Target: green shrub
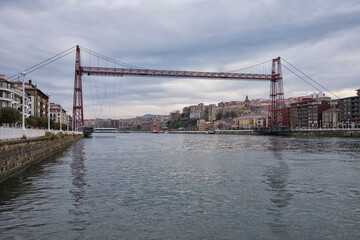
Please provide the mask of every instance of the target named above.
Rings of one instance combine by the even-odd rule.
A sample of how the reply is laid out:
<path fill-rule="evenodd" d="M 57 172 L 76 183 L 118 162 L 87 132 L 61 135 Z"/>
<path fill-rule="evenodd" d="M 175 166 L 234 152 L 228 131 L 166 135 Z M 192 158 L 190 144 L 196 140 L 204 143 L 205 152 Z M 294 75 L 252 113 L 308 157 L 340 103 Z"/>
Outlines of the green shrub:
<path fill-rule="evenodd" d="M 3 123 L 8 123 L 10 124 L 15 123 L 21 120 L 21 112 L 16 109 L 8 107 L 5 107 L 0 109 L 1 112 L 0 117 L 1 115 L 0 122 Z"/>

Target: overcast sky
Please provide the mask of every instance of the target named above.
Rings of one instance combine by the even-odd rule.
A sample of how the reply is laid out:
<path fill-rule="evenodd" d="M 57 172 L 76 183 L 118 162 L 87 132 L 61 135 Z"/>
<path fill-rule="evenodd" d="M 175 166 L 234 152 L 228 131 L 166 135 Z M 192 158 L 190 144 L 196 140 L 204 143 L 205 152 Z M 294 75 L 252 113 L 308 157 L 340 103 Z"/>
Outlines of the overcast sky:
<path fill-rule="evenodd" d="M 360 88 L 360 0 L 326 0 L 322 1 L 306 0 L 279 1 L 275 0 L 92 0 L 85 1 L 65 0 L 42 1 L 38 0 L 27 1 L 0 0 L 0 72 L 8 77 L 13 75 L 75 45 L 79 45 L 114 59 L 145 68 L 158 69 L 207 71 L 232 71 L 257 64 L 280 56 L 295 66 L 340 97 L 355 96 L 355 89 Z M 206 104 L 234 100 L 244 100 L 247 93 L 250 99 L 269 97 L 269 82 L 174 79 L 90 77 L 84 76 L 83 82 L 85 118 L 102 117 L 111 117 L 118 118 L 148 114 L 167 114 L 171 111 L 202 102 Z M 75 53 L 26 76 L 34 81 L 43 92 L 51 94 L 52 101 L 63 105 L 66 110 L 72 111 L 74 69 Z M 283 68 L 285 97 L 300 96 L 318 91 Z M 106 64 L 84 53 L 82 57 L 82 65 Z"/>

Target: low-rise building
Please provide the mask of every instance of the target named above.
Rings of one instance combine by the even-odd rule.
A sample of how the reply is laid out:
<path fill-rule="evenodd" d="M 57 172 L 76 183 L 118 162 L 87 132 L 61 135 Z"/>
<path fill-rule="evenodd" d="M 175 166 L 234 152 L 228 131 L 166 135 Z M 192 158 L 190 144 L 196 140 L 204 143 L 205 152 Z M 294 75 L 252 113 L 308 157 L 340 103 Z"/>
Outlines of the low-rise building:
<path fill-rule="evenodd" d="M 160 132 L 160 123 L 156 122 L 152 124 L 151 127 L 151 132 Z"/>
<path fill-rule="evenodd" d="M 206 119 L 200 119 L 197 121 L 197 125 L 198 131 L 207 131 L 209 128 L 209 124 L 204 120 Z"/>
<path fill-rule="evenodd" d="M 341 111 L 341 126 L 343 127 L 360 128 L 360 89 L 357 90 L 357 96 L 339 99 L 339 103 Z"/>
<path fill-rule="evenodd" d="M 268 125 L 268 115 L 257 113 L 253 113 L 249 114 L 235 118 L 235 125 L 240 128 L 260 128 L 267 127 Z"/>
<path fill-rule="evenodd" d="M 322 112 L 322 127 L 325 128 L 337 128 L 339 125 L 341 118 L 341 110 L 338 108 L 331 108 Z"/>
<path fill-rule="evenodd" d="M 216 129 L 226 129 L 231 127 L 231 123 L 225 122 L 227 121 L 218 120 L 216 121 L 215 121 L 213 126 L 215 130 Z"/>
<path fill-rule="evenodd" d="M 29 80 L 29 81 L 25 83 L 25 91 L 29 97 L 30 99 L 29 103 L 30 111 L 30 115 L 33 116 L 47 118 L 48 116 L 48 112 L 49 96 L 42 92 L 36 85 L 32 84 L 32 80 Z M 16 81 L 11 81 L 12 85 L 15 87 L 22 88 L 22 82 Z"/>
<path fill-rule="evenodd" d="M 288 123 L 289 127 L 293 129 L 299 127 L 298 116 L 298 112 L 297 103 L 291 103 L 289 108 L 288 109 Z"/>
<path fill-rule="evenodd" d="M 50 103 L 50 119 L 56 123 L 67 124 L 67 119 L 66 112 L 62 107 L 60 104 Z"/>

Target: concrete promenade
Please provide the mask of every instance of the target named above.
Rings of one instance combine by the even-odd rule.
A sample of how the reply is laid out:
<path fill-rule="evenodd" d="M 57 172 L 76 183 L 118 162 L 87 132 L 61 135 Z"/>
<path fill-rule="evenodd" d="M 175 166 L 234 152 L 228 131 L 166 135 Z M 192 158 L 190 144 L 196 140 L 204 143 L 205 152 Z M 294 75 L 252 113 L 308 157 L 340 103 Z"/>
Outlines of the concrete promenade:
<path fill-rule="evenodd" d="M 48 134 L 44 137 L 36 138 L 9 140 L 0 141 L 0 183 L 6 179 L 16 174 L 27 167 L 35 163 L 43 160 L 55 153 L 60 151 L 71 145 L 74 142 L 83 137 L 82 134 L 67 134 L 58 134 L 54 135 Z"/>
<path fill-rule="evenodd" d="M 24 130 L 20 128 L 8 128 L 0 127 L 0 139 L 1 141 L 8 140 L 20 139 L 24 137 L 29 138 L 34 138 L 38 137 L 45 136 L 45 133 L 49 131 L 47 130 L 35 129 L 26 129 Z M 63 131 L 55 130 L 51 130 L 50 132 L 54 134 L 56 134 L 60 132 L 62 132 L 66 134 L 84 134 L 81 132 Z"/>

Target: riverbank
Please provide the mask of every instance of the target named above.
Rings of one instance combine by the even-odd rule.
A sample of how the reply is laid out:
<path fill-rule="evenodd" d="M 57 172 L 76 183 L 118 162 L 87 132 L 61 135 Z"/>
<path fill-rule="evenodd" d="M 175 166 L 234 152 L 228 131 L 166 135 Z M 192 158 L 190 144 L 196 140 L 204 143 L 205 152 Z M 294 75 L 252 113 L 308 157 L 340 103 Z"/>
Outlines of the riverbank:
<path fill-rule="evenodd" d="M 302 137 L 306 136 L 311 137 L 353 137 L 357 138 L 360 137 L 360 129 L 355 130 L 335 129 L 337 130 L 329 129 L 303 129 L 299 130 L 292 130 L 288 132 L 282 132 L 282 134 L 273 134 L 276 135 L 280 135 L 291 136 L 295 137 L 298 136 Z M 169 131 L 169 133 L 174 134 L 209 134 L 234 135 L 269 135 L 268 133 L 252 130 L 215 130 L 214 132 L 202 131 Z"/>
<path fill-rule="evenodd" d="M 23 139 L 4 141 L 0 141 L 0 183 L 9 177 L 14 175 L 31 165 L 37 162 L 41 161 L 55 153 L 60 151 L 64 149 L 70 145 L 74 142 L 83 137 L 83 135 L 73 134 L 65 134 L 61 133 L 55 134 L 48 133 L 43 137 L 36 138 L 30 139 Z"/>
<path fill-rule="evenodd" d="M 352 137 L 359 138 L 360 136 L 360 129 L 354 130 L 342 130 L 322 129 L 317 129 L 313 130 L 309 129 L 311 130 L 294 130 L 290 131 L 290 136 L 300 136 L 319 137 Z"/>

